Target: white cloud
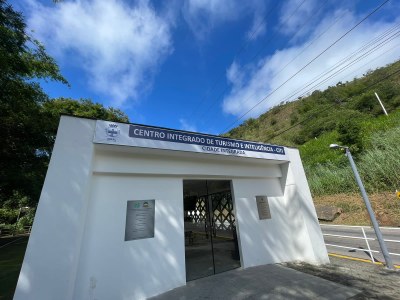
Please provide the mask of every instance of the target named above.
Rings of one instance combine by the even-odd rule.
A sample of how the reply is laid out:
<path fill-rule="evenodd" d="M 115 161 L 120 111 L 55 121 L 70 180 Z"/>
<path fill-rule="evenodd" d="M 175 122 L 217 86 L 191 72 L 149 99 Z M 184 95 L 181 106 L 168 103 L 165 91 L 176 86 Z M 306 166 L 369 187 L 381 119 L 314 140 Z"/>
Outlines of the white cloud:
<path fill-rule="evenodd" d="M 400 40 L 399 36 L 375 52 L 347 68 L 344 72 L 340 73 L 325 82 L 321 82 L 328 77 L 320 75 L 368 42 L 396 24 L 399 19 L 390 23 L 381 21 L 367 22 L 363 24 L 356 29 L 305 69 L 279 89 L 279 86 L 319 54 L 355 24 L 361 18 L 347 11 L 336 11 L 330 16 L 323 19 L 304 43 L 277 51 L 272 55 L 259 60 L 257 64 L 240 66 L 237 61 L 233 62 L 227 73 L 227 78 L 232 88 L 223 101 L 223 109 L 225 113 L 240 116 L 249 110 L 267 96 L 267 99 L 250 112 L 245 118 L 257 116 L 282 101 L 292 101 L 303 95 L 316 89 L 325 89 L 330 85 L 334 85 L 339 81 L 344 82 L 362 74 L 369 69 L 373 69 L 391 62 L 399 58 L 398 51 Z M 312 40 L 320 34 L 341 15 L 345 16 L 340 19 L 331 28 L 300 55 L 299 55 Z M 311 85 L 304 90 L 302 87 L 315 80 L 321 84 Z"/>
<path fill-rule="evenodd" d="M 195 132 L 197 132 L 197 128 L 193 125 L 189 124 L 189 123 L 186 119 L 182 119 L 182 117 L 179 121 L 181 126 L 180 126 L 182 130 L 190 131 Z"/>
<path fill-rule="evenodd" d="M 281 8 L 281 13 L 279 18 L 279 22 L 281 27 L 281 33 L 288 34 L 297 33 L 304 23 L 309 23 L 310 18 L 314 18 L 318 17 L 312 14 L 319 9 L 315 10 L 317 3 L 315 0 L 290 0 L 285 2 Z M 306 31 L 303 27 L 302 31 L 303 35 Z M 320 2 L 319 5 L 323 5 Z"/>
<path fill-rule="evenodd" d="M 34 0 L 28 0 L 30 11 L 28 22 L 29 27 L 35 31 L 35 36 L 44 42 L 49 51 L 61 60 L 62 64 L 70 63 L 86 72 L 87 82 L 91 89 L 113 99 L 111 104 L 121 106 L 128 100 L 135 100 L 151 86 L 153 76 L 164 59 L 172 52 L 171 27 L 168 16 L 164 18 L 156 13 L 152 6 L 146 1 L 141 1 L 128 5 L 119 0 L 63 1 L 51 6 L 45 6 Z"/>
<path fill-rule="evenodd" d="M 266 29 L 265 30 L 266 23 L 262 21 L 265 9 L 265 5 L 263 1 L 252 0 L 246 1 L 239 0 L 225 1 L 203 0 L 189 0 L 184 3 L 182 10 L 183 16 L 196 38 L 200 40 L 204 40 L 214 28 L 227 22 L 236 21 L 248 15 L 253 15 L 254 17 L 252 26 L 246 34 L 246 38 L 253 40 L 265 33 Z"/>
<path fill-rule="evenodd" d="M 252 27 L 250 29 L 246 34 L 247 39 L 252 41 L 265 34 L 266 32 L 266 22 L 262 15 L 258 13 L 257 13 L 254 15 Z"/>

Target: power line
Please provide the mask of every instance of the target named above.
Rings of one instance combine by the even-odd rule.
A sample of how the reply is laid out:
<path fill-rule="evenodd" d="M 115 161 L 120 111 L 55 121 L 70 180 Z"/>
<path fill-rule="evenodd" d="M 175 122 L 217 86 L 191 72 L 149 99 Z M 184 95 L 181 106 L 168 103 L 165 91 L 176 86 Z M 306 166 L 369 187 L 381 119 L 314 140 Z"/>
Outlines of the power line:
<path fill-rule="evenodd" d="M 250 60 L 253 60 L 259 56 L 259 55 L 265 48 L 274 38 L 279 31 L 280 31 L 284 24 L 288 22 L 295 14 L 305 2 L 307 0 L 303 0 L 293 11 L 280 25 L 277 30 L 263 45 L 256 53 L 256 54 L 251 57 Z M 216 105 L 216 101 L 215 101 L 211 103 L 211 104 L 203 113 L 200 117 L 201 118 L 213 107 Z M 225 87 L 218 96 L 217 99 L 219 99 L 228 89 L 228 87 Z M 201 103 L 203 103 L 206 98 L 204 98 L 201 102 L 196 108 L 197 109 L 193 110 L 192 116 L 194 115 L 195 111 L 199 108 Z M 224 72 L 220 78 L 219 77 L 218 83 L 223 77 L 224 79 Z M 236 56 L 235 56 L 233 60 L 235 60 Z"/>
<path fill-rule="evenodd" d="M 315 76 L 306 86 L 310 86 L 317 79 L 322 77 L 320 76 L 324 76 L 330 72 L 331 72 L 342 64 L 347 60 L 356 55 L 360 52 L 365 48 L 368 48 L 369 45 L 374 43 L 374 42 L 377 38 L 378 40 L 383 37 L 382 36 L 378 36 L 380 37 L 375 38 L 351 54 L 340 61 L 336 63 L 336 64 L 326 71 L 320 74 Z M 344 16 L 346 12 L 343 14 L 332 23 L 328 28 L 309 43 L 306 48 L 305 48 L 293 59 L 288 63 L 279 71 L 273 75 L 270 79 L 271 80 L 273 79 L 280 73 L 292 62 L 306 50 L 309 46 L 323 35 L 340 19 Z M 288 98 L 292 97 L 305 88 L 305 87 L 300 87 L 291 96 L 287 97 Z M 248 97 L 245 101 L 242 102 L 243 104 L 247 102 L 252 98 Z M 388 30 L 389 33 L 394 29 L 392 28 Z M 383 36 L 387 34 L 387 32 L 386 31 L 383 35 Z M 255 93 L 252 94 L 255 95 Z"/>
<path fill-rule="evenodd" d="M 358 54 L 372 46 L 387 36 L 400 27 L 400 23 L 390 28 L 378 36 L 374 38 L 362 46 L 354 52 L 343 59 L 327 70 L 316 76 L 305 86 L 299 88 L 293 93 L 282 100 L 282 102 L 287 101 L 293 97 L 301 91 L 310 86 L 317 81 L 316 78 L 321 78 L 333 71 Z M 400 31 L 397 31 L 385 40 L 380 43 L 360 56 L 356 58 L 340 69 L 333 74 L 316 84 L 303 93 L 300 97 L 307 95 L 310 91 L 314 90 L 319 86 L 324 83 L 331 78 L 342 72 L 350 66 L 355 64 L 357 62 L 381 48 L 389 42 L 390 42 L 395 38 L 399 36 Z M 367 63 L 367 64 L 379 58 L 383 55 L 390 51 L 395 50 L 392 48 L 382 53 L 377 57 Z M 400 45 L 399 43 L 394 48 Z M 365 63 L 362 67 L 366 65 Z"/>
<path fill-rule="evenodd" d="M 305 18 L 305 22 L 301 25 L 293 36 L 288 40 L 287 44 L 288 44 L 302 31 L 305 26 L 306 25 L 314 19 L 312 18 Z M 311 13 L 309 14 L 311 15 L 315 16 L 314 17 L 320 13 L 320 12 L 325 6 L 328 2 L 330 0 L 325 0 L 321 6 L 317 9 Z"/>
<path fill-rule="evenodd" d="M 307 118 L 297 123 L 281 132 L 276 135 L 273 136 L 269 139 L 275 138 L 275 137 L 280 135 L 303 123 L 308 120 L 325 111 L 331 108 L 337 104 L 332 104 L 326 108 L 315 113 L 311 115 Z M 382 54 L 370 61 L 369 61 L 361 67 L 361 68 L 365 66 L 366 64 L 370 63 L 375 60 L 379 58 L 388 52 L 393 51 L 396 47 L 400 46 L 400 44 L 397 44 L 395 47 L 384 52 Z M 378 82 L 375 83 L 365 88 L 365 90 L 378 83 L 393 75 L 398 74 L 396 73 L 400 72 L 400 68 L 398 71 L 399 72 L 395 72 L 389 75 Z M 308 93 L 311 89 L 310 90 L 303 94 L 303 96 Z M 312 89 L 313 89 L 316 87 L 314 86 Z"/>
<path fill-rule="evenodd" d="M 251 59 L 252 60 L 258 57 L 259 55 L 271 41 L 275 38 L 276 34 L 280 31 L 284 24 L 288 23 L 288 22 L 297 12 L 305 2 L 307 0 L 303 0 L 293 11 L 284 21 L 280 23 L 280 25 L 273 35 L 270 38 L 256 53 Z"/>
<path fill-rule="evenodd" d="M 400 46 L 400 43 L 396 44 L 393 48 L 386 51 L 382 53 L 378 56 L 364 64 L 352 72 L 347 75 L 351 75 L 358 72 L 359 70 L 363 68 L 368 64 L 370 64 L 380 58 L 384 55 L 394 50 L 398 47 Z M 396 60 L 398 60 L 397 58 Z"/>
<path fill-rule="evenodd" d="M 322 81 L 312 87 L 307 91 L 304 93 L 306 94 L 313 90 L 315 90 L 316 87 L 324 83 L 335 76 L 347 69 L 351 66 L 368 56 L 370 55 L 381 48 L 385 45 L 387 44 L 387 42 L 382 46 L 380 46 L 380 44 L 362 55 L 351 62 L 326 78 Z M 389 39 L 389 42 L 393 41 L 392 40 L 400 35 L 400 32 L 398 32 L 394 37 Z"/>
<path fill-rule="evenodd" d="M 346 15 L 347 11 L 344 11 L 339 17 L 335 19 L 333 23 L 329 26 L 322 32 L 316 37 L 301 51 L 291 60 L 279 71 L 273 76 L 275 77 L 283 71 L 289 65 L 295 60 L 303 53 L 317 40 L 321 37 L 327 32 L 328 32 L 331 27 L 332 27 L 341 19 Z"/>
<path fill-rule="evenodd" d="M 328 26 L 324 31 L 317 36 L 299 53 L 290 61 L 279 71 L 273 75 L 270 79 L 271 80 L 273 79 L 283 71 L 289 65 L 297 58 L 309 48 L 314 42 L 320 38 L 327 32 L 328 32 L 331 27 L 336 24 L 339 20 L 343 18 L 347 12 L 345 10 L 345 12 L 335 19 L 333 23 Z M 214 101 L 206 110 L 201 116 L 200 118 L 204 118 L 202 117 L 213 107 L 217 104 L 217 101 Z M 219 99 L 228 89 L 228 87 L 227 86 L 218 97 L 215 98 Z M 243 100 L 243 104 L 247 102 L 252 98 L 248 97 L 244 102 Z M 294 38 L 296 34 L 292 36 L 292 37 L 289 41 Z M 327 2 L 326 1 L 323 6 L 319 8 L 321 9 Z M 308 22 L 306 22 L 302 24 L 304 25 Z M 319 11 L 318 9 L 317 14 Z M 255 94 L 254 92 L 253 95 Z"/>
<path fill-rule="evenodd" d="M 300 26 L 300 27 L 298 31 L 292 35 L 292 36 L 287 43 L 290 43 L 304 27 L 304 26 L 313 19 L 309 18 Z M 218 101 L 213 101 L 203 113 L 202 115 L 201 113 L 200 119 L 204 119 L 203 118 L 216 104 L 218 104 Z M 318 8 L 316 9 L 311 13 L 314 15 L 318 14 L 325 6 L 328 2 L 328 0 L 324 0 L 326 1 Z M 217 97 L 214 98 L 219 99 L 220 99 L 229 88 L 227 85 Z M 290 19 L 294 14 L 300 8 L 304 2 L 304 0 L 293 12 L 286 20 L 287 21 L 291 20 Z M 251 59 L 252 60 L 256 58 L 261 52 L 265 47 L 264 45 Z M 314 41 L 323 35 L 324 34 L 321 34 L 313 40 L 307 47 L 308 48 L 313 42 Z M 336 20 L 329 28 L 345 15 L 346 14 L 343 14 L 338 18 Z M 269 43 L 276 34 L 276 31 L 275 33 L 268 41 L 267 44 Z M 283 69 L 280 71 L 271 78 L 272 79 L 278 75 Z M 248 99 L 244 101 L 244 103 L 248 101 L 249 99 L 248 97 Z M 289 63 L 283 68 L 286 68 L 288 64 L 290 64 L 290 61 Z M 305 51 L 302 51 L 299 55 L 303 52 Z M 277 32 L 281 29 L 277 30 L 277 31 Z"/>
<path fill-rule="evenodd" d="M 346 36 L 371 16 L 386 4 L 390 0 L 386 0 L 366 16 L 350 29 L 326 48 L 310 61 L 299 70 L 292 75 L 285 81 L 265 97 L 262 99 L 251 108 L 243 114 L 227 127 L 223 130 L 226 131 L 239 121 L 246 115 L 249 113 L 256 107 L 263 102 L 270 96 L 278 90 L 297 75 L 301 72 L 312 63 L 320 57 Z"/>
<path fill-rule="evenodd" d="M 302 90 L 310 86 L 319 80 L 316 80 L 317 77 L 320 81 L 306 91 L 303 95 L 308 93 L 335 76 L 349 68 L 351 66 L 378 50 L 396 38 L 400 35 L 400 30 L 393 34 L 393 35 L 374 47 L 352 61 L 334 73 L 324 79 L 322 78 L 327 75 L 331 72 L 338 68 L 346 62 L 351 58 L 355 56 L 363 50 L 368 47 L 363 46 L 363 47 L 344 59 L 339 62 L 332 67 L 328 70 L 320 74 L 315 77 L 306 85 L 296 90 L 290 95 L 286 97 L 283 101 L 288 101 Z M 370 41 L 369 46 L 373 45 Z M 400 25 L 396 25 L 396 27 Z"/>
<path fill-rule="evenodd" d="M 267 14 L 259 23 L 253 31 L 250 36 L 245 43 L 242 44 L 242 45 L 236 53 L 233 58 L 234 61 L 241 53 L 242 53 L 246 50 L 251 40 L 257 33 L 261 28 L 267 18 L 271 15 L 274 10 L 278 8 L 279 2 L 276 2 L 276 5 L 275 5 L 271 8 Z M 224 78 L 225 74 L 226 73 L 222 73 L 214 82 L 211 88 L 208 89 L 204 96 L 198 103 L 198 104 L 192 112 L 191 115 L 192 117 L 195 113 L 206 99 L 207 99 L 210 92 L 214 90 L 220 81 Z"/>
<path fill-rule="evenodd" d="M 400 23 L 399 23 L 385 32 L 379 36 L 373 39 L 351 54 L 341 60 L 329 69 L 323 73 L 316 76 L 310 81 L 313 81 L 317 79 L 317 78 L 321 78 L 321 76 L 325 76 L 325 75 L 341 65 L 342 64 L 347 60 L 351 58 L 370 46 L 380 39 L 384 37 L 388 34 L 389 34 L 398 27 L 400 26 Z M 287 65 L 277 73 L 274 77 L 282 71 Z M 298 55 L 294 58 L 296 58 L 300 55 Z M 303 50 L 301 53 L 304 52 Z"/>
<path fill-rule="evenodd" d="M 303 123 L 308 120 L 325 111 L 333 107 L 338 104 L 336 103 L 333 104 L 317 112 L 312 114 L 308 117 L 297 123 L 282 131 L 277 134 L 276 134 L 269 138 L 270 139 L 272 139 L 286 132 Z M 372 87 L 377 84 L 396 74 L 400 73 L 400 67 L 398 70 L 386 76 L 380 80 L 371 84 L 365 88 L 361 94 L 365 92 Z M 352 97 L 346 99 L 348 103 L 350 101 L 351 101 L 353 97 Z"/>
<path fill-rule="evenodd" d="M 282 131 L 279 133 L 271 137 L 270 139 L 274 138 L 286 132 L 299 125 L 321 113 L 331 108 L 337 104 L 335 103 L 315 113 L 314 113 L 307 118 Z M 393 51 L 396 47 L 400 46 L 400 44 L 397 44 L 395 47 L 384 52 L 380 55 L 372 60 L 367 62 L 367 63 L 360 67 L 359 69 L 372 62 L 379 58 L 388 52 Z M 400 72 L 400 68 L 399 70 L 391 74 L 379 81 L 365 88 L 364 92 L 369 88 L 376 84 L 377 84 L 391 76 L 396 74 Z M 349 98 L 350 100 L 352 99 L 350 98 Z M 304 95 L 307 93 L 303 94 Z"/>

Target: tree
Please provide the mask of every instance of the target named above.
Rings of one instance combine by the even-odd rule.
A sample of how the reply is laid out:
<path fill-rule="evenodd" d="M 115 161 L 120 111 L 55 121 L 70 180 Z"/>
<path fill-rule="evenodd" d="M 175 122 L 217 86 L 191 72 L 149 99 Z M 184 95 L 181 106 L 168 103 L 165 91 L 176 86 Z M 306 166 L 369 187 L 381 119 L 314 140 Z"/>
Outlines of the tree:
<path fill-rule="evenodd" d="M 338 141 L 343 145 L 349 146 L 352 152 L 357 154 L 363 150 L 363 144 L 362 139 L 360 122 L 356 122 L 359 120 L 349 118 L 341 121 L 337 126 L 337 130 L 339 134 Z"/>
<path fill-rule="evenodd" d="M 49 144 L 41 150 L 50 153 L 53 146 L 54 140 L 59 123 L 60 115 L 64 114 L 76 116 L 119 122 L 129 122 L 128 116 L 120 110 L 112 107 L 106 108 L 101 104 L 92 102 L 90 99 L 81 99 L 77 100 L 69 98 L 59 98 L 45 101 L 42 106 L 42 113 L 47 125 L 46 130 L 49 140 Z"/>
<path fill-rule="evenodd" d="M 38 79 L 52 80 L 67 84 L 67 80 L 62 76 L 56 62 L 46 52 L 44 47 L 36 40 L 29 36 L 21 13 L 17 12 L 4 0 L 0 0 L 0 122 L 1 126 L 0 135 L 1 142 L 0 151 L 0 206 L 17 207 L 23 201 L 26 205 L 33 206 L 37 203 L 47 168 L 58 125 L 60 113 L 125 122 L 129 120 L 122 111 L 112 108 L 105 108 L 100 104 L 94 103 L 86 99 L 77 101 L 63 98 L 50 100 L 38 83 Z"/>
<path fill-rule="evenodd" d="M 40 189 L 35 182 L 44 180 L 35 176 L 32 171 L 43 168 L 43 157 L 37 156 L 35 151 L 42 145 L 48 142 L 46 134 L 42 132 L 41 128 L 44 124 L 41 120 L 41 104 L 48 99 L 38 83 L 37 79 L 55 80 L 67 84 L 67 81 L 63 78 L 55 61 L 47 55 L 44 48 L 40 43 L 29 36 L 21 13 L 14 11 L 12 7 L 3 0 L 0 0 L 0 84 L 1 91 L 0 96 L 0 122 L 1 126 L 0 135 L 1 140 L 0 157 L 0 201 L 10 198 L 17 192 L 26 195 L 38 195 Z"/>

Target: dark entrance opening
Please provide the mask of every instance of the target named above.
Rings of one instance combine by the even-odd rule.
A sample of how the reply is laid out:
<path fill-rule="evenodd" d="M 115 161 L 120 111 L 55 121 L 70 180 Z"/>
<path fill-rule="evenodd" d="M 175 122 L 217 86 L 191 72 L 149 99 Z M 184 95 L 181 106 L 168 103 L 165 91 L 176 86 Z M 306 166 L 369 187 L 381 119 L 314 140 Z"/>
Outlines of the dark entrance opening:
<path fill-rule="evenodd" d="M 227 180 L 183 180 L 184 206 L 185 253 L 186 267 L 186 279 L 188 281 L 211 275 L 240 267 L 240 260 L 236 230 L 236 225 L 231 188 L 231 181 Z"/>

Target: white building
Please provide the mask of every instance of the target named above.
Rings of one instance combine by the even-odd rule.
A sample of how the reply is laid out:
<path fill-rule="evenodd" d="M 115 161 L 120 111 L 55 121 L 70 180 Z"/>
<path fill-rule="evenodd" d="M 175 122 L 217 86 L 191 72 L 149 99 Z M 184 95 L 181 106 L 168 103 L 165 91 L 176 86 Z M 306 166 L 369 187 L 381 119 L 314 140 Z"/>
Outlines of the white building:
<path fill-rule="evenodd" d="M 61 119 L 55 144 L 17 286 L 14 299 L 140 299 L 150 297 L 183 285 L 190 280 L 239 267 L 244 268 L 260 265 L 291 261 L 304 261 L 314 264 L 329 263 L 328 257 L 298 150 L 284 147 L 230 139 L 210 135 L 131 124 L 125 124 L 64 116 Z"/>

